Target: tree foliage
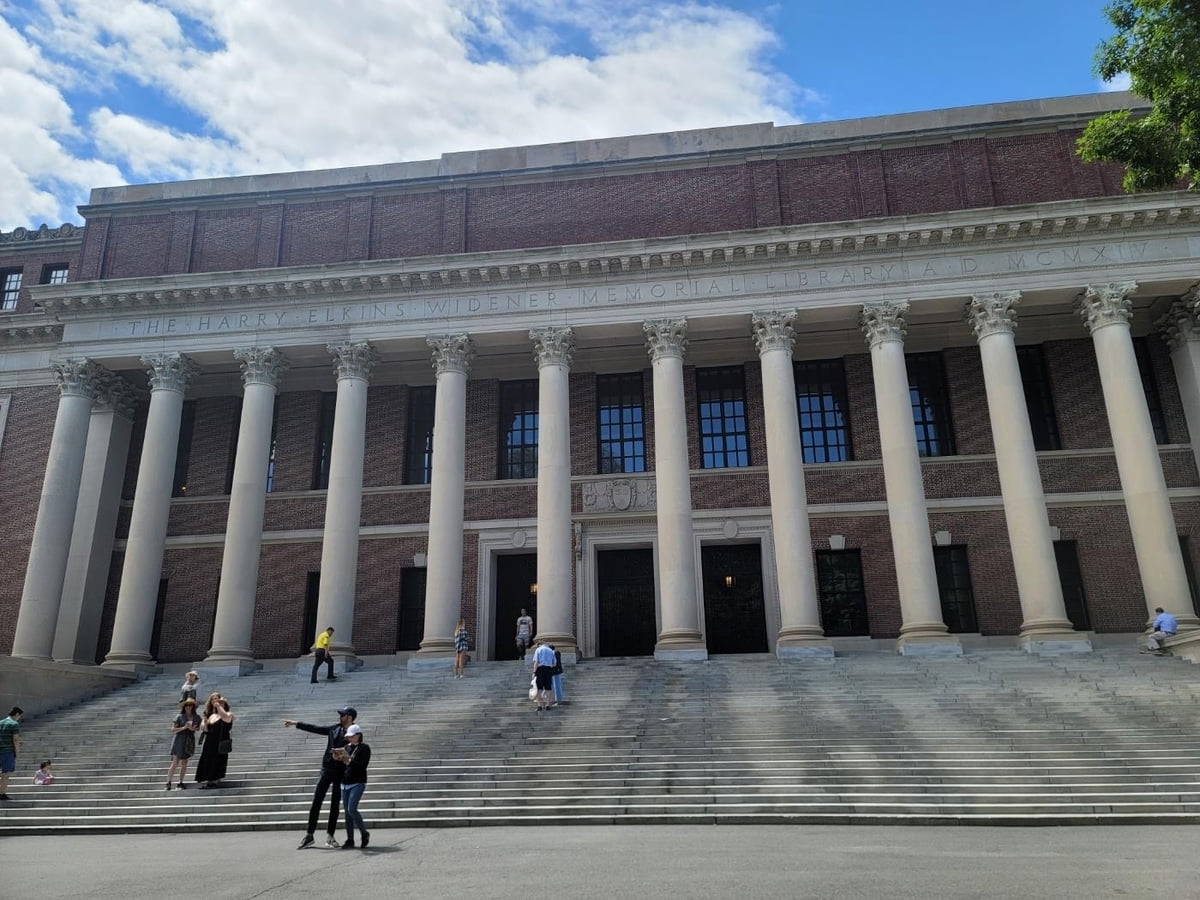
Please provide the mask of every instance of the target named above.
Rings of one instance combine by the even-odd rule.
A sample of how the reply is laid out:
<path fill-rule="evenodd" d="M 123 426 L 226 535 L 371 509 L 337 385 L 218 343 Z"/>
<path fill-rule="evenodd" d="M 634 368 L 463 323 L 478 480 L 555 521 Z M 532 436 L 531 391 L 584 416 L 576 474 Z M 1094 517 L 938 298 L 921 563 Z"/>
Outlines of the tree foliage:
<path fill-rule="evenodd" d="M 1123 73 L 1129 73 L 1132 92 L 1153 104 L 1147 115 L 1121 111 L 1103 114 L 1089 124 L 1077 142 L 1077 152 L 1085 161 L 1112 161 L 1125 165 L 1124 190 L 1132 192 L 1172 188 L 1185 180 L 1193 190 L 1200 189 L 1200 0 L 1115 0 L 1104 12 L 1118 32 L 1099 46 L 1093 71 L 1106 82 Z"/>

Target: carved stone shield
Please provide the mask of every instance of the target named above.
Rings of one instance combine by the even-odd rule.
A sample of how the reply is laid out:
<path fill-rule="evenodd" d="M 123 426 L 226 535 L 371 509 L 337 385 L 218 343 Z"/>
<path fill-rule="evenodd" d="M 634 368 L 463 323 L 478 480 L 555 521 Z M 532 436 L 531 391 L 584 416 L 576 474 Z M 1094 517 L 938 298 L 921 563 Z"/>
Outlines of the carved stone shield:
<path fill-rule="evenodd" d="M 616 509 L 624 511 L 629 509 L 632 503 L 634 495 L 634 485 L 632 481 L 628 480 L 616 480 L 612 482 L 612 498 L 613 504 Z"/>

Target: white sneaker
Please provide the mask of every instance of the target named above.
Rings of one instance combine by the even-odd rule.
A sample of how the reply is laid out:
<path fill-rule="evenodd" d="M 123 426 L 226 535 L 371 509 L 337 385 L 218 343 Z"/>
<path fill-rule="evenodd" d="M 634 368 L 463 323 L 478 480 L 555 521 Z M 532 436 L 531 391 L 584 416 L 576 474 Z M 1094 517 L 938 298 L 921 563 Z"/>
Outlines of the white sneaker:
<path fill-rule="evenodd" d="M 329 849 L 336 849 L 340 846 L 337 840 L 331 835 L 327 837 L 324 846 Z"/>

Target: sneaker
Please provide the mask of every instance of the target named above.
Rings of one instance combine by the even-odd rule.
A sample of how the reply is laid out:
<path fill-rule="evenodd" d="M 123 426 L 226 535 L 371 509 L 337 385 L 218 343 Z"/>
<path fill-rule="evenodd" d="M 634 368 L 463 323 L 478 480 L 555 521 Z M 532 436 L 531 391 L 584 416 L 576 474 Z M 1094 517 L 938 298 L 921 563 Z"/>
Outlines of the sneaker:
<path fill-rule="evenodd" d="M 362 831 L 361 836 L 361 841 L 360 845 L 362 849 L 366 849 L 369 843 L 370 835 L 368 831 Z"/>
<path fill-rule="evenodd" d="M 316 684 L 319 682 L 315 679 L 310 680 L 310 684 Z"/>
<path fill-rule="evenodd" d="M 336 839 L 333 835 L 328 835 L 324 846 L 328 849 L 338 849 L 340 845 Z"/>
<path fill-rule="evenodd" d="M 314 838 L 312 834 L 306 834 L 297 848 L 298 850 L 302 850 L 310 846 L 314 843 Z"/>
<path fill-rule="evenodd" d="M 327 677 L 326 681 L 335 681 L 337 680 L 337 676 L 331 676 Z"/>
<path fill-rule="evenodd" d="M 181 790 L 185 790 L 188 786 L 183 782 L 179 782 L 177 787 Z"/>
<path fill-rule="evenodd" d="M 340 845 L 340 849 L 354 849 L 356 845 L 353 840 L 349 840 Z"/>

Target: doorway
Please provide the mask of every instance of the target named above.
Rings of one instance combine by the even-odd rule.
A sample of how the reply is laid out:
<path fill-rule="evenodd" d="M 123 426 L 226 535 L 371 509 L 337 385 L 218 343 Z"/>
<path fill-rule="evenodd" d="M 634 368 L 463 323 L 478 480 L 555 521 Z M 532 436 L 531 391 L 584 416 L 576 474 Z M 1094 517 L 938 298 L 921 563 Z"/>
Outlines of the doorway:
<path fill-rule="evenodd" d="M 761 549 L 759 544 L 703 546 L 701 551 L 704 597 L 706 642 L 710 654 L 765 652 L 769 649 L 767 635 L 762 576 Z"/>
<path fill-rule="evenodd" d="M 649 548 L 603 550 L 597 551 L 597 655 L 602 657 L 625 656 L 648 656 L 653 654 L 657 636 L 653 551 Z"/>
<path fill-rule="evenodd" d="M 1065 611 L 1075 631 L 1088 631 L 1091 627 L 1087 604 L 1079 562 L 1076 541 L 1054 541 L 1054 548 L 1057 567 L 1063 594 Z"/>
<path fill-rule="evenodd" d="M 515 644 L 516 622 L 523 608 L 534 619 L 534 634 L 538 630 L 537 607 L 537 553 L 524 554 L 498 555 L 496 559 L 496 592 L 494 606 L 495 611 L 492 660 L 515 660 L 520 658 Z"/>
<path fill-rule="evenodd" d="M 427 570 L 423 567 L 411 567 L 402 569 L 401 573 L 396 646 L 397 651 L 414 651 L 419 649 L 424 633 Z"/>

